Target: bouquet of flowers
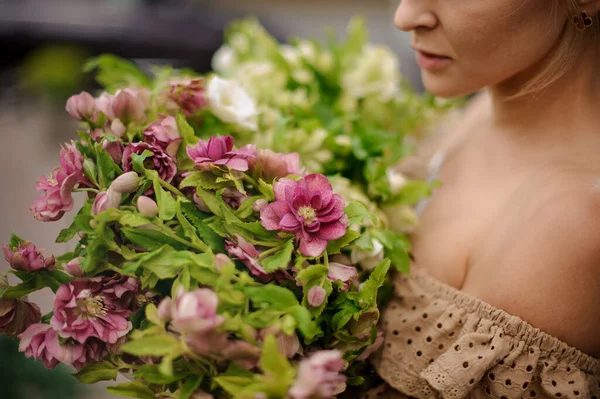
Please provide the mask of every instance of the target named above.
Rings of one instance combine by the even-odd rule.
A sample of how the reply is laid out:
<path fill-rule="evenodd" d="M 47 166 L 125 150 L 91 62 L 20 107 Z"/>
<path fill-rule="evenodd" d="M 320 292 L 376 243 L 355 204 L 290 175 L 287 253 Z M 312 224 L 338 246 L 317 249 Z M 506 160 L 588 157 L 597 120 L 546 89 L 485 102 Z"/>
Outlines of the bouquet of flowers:
<path fill-rule="evenodd" d="M 331 398 L 352 385 L 367 385 L 369 374 L 365 359 L 383 343 L 376 325 L 390 285 L 386 278 L 391 265 L 402 271 L 408 270 L 410 246 L 404 234 L 388 230 L 378 205 L 389 201 L 409 205 L 428 193 L 428 186 L 420 182 L 395 182 L 387 168 L 407 151 L 403 132 L 386 130 L 402 119 L 401 129 L 412 128 L 428 108 L 417 97 L 395 86 L 384 97 L 379 88 L 357 92 L 344 83 L 361 64 L 364 27 L 354 24 L 347 43 L 330 51 L 314 47 L 313 61 L 302 55 L 301 69 L 285 56 L 293 48 L 279 47 L 256 23 L 244 21 L 232 26 L 230 41 L 239 44 L 245 36 L 253 46 L 252 52 L 234 54 L 248 61 L 270 57 L 287 72 L 283 86 L 257 87 L 236 78 L 252 76 L 232 69 L 224 76 L 156 66 L 147 74 L 132 63 L 107 54 L 91 60 L 85 68 L 97 71 L 97 80 L 107 90 L 96 97 L 86 92 L 70 97 L 65 110 L 82 124 L 77 139 L 60 150 L 60 166 L 38 180 L 36 188 L 44 193 L 31 206 L 36 219 L 46 222 L 59 220 L 74 207 L 73 193 L 88 195 L 70 226 L 59 233 L 57 243 L 78 239 L 73 251 L 54 258 L 15 234 L 3 248 L 14 284 L 4 276 L 0 279 L 0 332 L 20 339 L 20 351 L 52 368 L 61 363 L 75 366 L 78 380 L 88 383 L 115 379 L 120 372 L 131 381 L 107 388 L 114 395 L 139 398 Z M 55 294 L 53 312 L 42 316 L 38 306 L 28 301 L 27 294 L 49 287 Z"/>

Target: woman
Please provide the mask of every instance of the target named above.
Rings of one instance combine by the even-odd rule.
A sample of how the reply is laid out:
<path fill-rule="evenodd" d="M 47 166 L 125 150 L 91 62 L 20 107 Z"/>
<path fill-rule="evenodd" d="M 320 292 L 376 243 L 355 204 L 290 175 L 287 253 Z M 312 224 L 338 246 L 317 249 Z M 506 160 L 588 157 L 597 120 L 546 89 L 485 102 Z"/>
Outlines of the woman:
<path fill-rule="evenodd" d="M 450 130 L 435 159 L 444 159 L 436 178 L 442 182 L 422 214 L 420 226 L 414 235 L 414 264 L 410 277 L 397 276 L 394 298 L 381 319 L 387 341 L 373 363 L 387 385 L 371 393 L 367 397 L 459 398 L 464 397 L 522 398 L 529 397 L 600 398 L 600 208 L 600 80 L 599 0 L 402 0 L 394 20 L 399 29 L 411 32 L 424 83 L 430 93 L 451 98 L 488 88 L 471 102 L 456 129 Z"/>

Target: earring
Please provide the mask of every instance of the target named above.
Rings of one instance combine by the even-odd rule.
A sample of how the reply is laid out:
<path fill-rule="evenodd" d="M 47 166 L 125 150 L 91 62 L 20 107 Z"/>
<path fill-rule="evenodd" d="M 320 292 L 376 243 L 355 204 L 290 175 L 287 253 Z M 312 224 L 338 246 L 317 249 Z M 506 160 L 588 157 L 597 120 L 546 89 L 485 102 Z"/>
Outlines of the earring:
<path fill-rule="evenodd" d="M 583 11 L 580 15 L 573 17 L 573 23 L 578 31 L 583 31 L 589 28 L 593 25 L 593 20 L 590 16 L 586 11 Z"/>

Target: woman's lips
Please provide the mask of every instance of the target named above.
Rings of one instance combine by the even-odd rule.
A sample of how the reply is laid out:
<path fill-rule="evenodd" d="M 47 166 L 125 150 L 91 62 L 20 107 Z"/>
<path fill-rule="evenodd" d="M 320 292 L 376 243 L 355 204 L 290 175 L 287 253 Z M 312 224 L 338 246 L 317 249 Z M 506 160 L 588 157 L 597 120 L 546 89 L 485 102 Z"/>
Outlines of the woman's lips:
<path fill-rule="evenodd" d="M 446 56 L 439 55 L 426 52 L 420 50 L 416 50 L 416 61 L 420 68 L 428 70 L 439 70 L 447 67 L 452 63 L 452 59 Z"/>

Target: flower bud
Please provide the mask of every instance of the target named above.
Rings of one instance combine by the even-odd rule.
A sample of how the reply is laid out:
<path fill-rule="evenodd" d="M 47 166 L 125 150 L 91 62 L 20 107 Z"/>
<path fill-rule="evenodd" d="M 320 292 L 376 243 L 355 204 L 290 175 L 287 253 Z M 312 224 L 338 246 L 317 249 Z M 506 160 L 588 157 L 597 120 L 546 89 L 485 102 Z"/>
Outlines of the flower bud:
<path fill-rule="evenodd" d="M 206 288 L 201 288 L 191 292 L 180 291 L 174 302 L 171 313 L 173 321 L 173 326 L 177 331 L 184 332 L 205 332 L 213 330 L 224 322 L 224 318 L 217 314 L 218 298 L 214 291 Z"/>
<path fill-rule="evenodd" d="M 123 149 L 123 145 L 122 143 L 117 141 L 113 142 L 107 140 L 105 141 L 104 141 L 102 146 L 104 150 L 108 152 L 108 153 L 114 161 L 118 164 L 120 164 L 122 160 Z"/>
<path fill-rule="evenodd" d="M 217 271 L 221 271 L 225 266 L 233 264 L 232 260 L 226 255 L 222 253 L 220 253 L 215 256 L 215 266 L 217 270 Z"/>
<path fill-rule="evenodd" d="M 137 200 L 137 207 L 141 215 L 148 218 L 152 218 L 159 214 L 159 210 L 158 206 L 155 201 L 150 198 L 146 196 L 140 196 Z"/>
<path fill-rule="evenodd" d="M 268 205 L 268 201 L 264 199 L 258 199 L 258 200 L 254 202 L 253 207 L 254 211 L 258 213 L 266 206 Z"/>
<path fill-rule="evenodd" d="M 110 130 L 113 134 L 115 137 L 120 138 L 124 135 L 126 131 L 126 127 L 125 126 L 121 121 L 120 119 L 116 119 L 111 122 L 110 126 Z"/>
<path fill-rule="evenodd" d="M 189 398 L 190 399 L 214 399 L 214 396 L 201 390 L 197 390 L 193 392 Z"/>
<path fill-rule="evenodd" d="M 71 96 L 67 101 L 65 109 L 72 117 L 78 120 L 91 120 L 93 117 L 96 109 L 95 106 L 95 100 L 92 95 L 86 92 L 81 92 L 80 94 Z"/>
<path fill-rule="evenodd" d="M 84 273 L 81 264 L 81 259 L 84 259 L 80 257 L 79 258 L 75 258 L 70 261 L 63 266 L 65 271 L 69 274 L 74 277 L 84 277 Z"/>
<path fill-rule="evenodd" d="M 30 242 L 26 242 L 19 245 L 17 249 L 13 252 L 7 244 L 3 244 L 4 255 L 7 262 L 8 262 L 12 269 L 20 271 L 33 272 L 39 271 L 45 269 L 53 269 L 55 262 L 55 258 L 52 257 L 45 259 L 43 255 L 43 249 L 38 249 L 35 245 Z"/>
<path fill-rule="evenodd" d="M 126 89 L 118 91 L 112 99 L 111 104 L 114 117 L 126 123 L 130 121 L 134 121 L 138 122 L 144 119 L 144 115 L 146 107 L 142 98 L 133 90 Z"/>
<path fill-rule="evenodd" d="M 310 307 L 316 308 L 320 307 L 324 303 L 327 293 L 322 287 L 318 286 L 314 286 L 309 289 L 307 296 L 307 300 Z"/>
<path fill-rule="evenodd" d="M 110 208 L 118 208 L 120 204 L 122 198 L 122 194 L 110 189 L 105 192 L 102 192 L 97 195 L 95 200 L 92 206 L 92 214 L 96 215 Z"/>
<path fill-rule="evenodd" d="M 111 184 L 110 188 L 116 192 L 123 194 L 128 193 L 132 193 L 136 191 L 139 185 L 140 179 L 136 172 L 132 171 L 123 174 L 116 178 Z"/>
<path fill-rule="evenodd" d="M 159 317 L 162 321 L 167 322 L 171 321 L 172 307 L 173 302 L 172 302 L 171 298 L 167 297 L 160 302 L 160 303 L 157 309 L 157 313 Z"/>

